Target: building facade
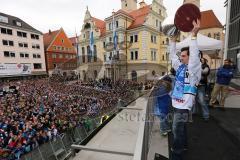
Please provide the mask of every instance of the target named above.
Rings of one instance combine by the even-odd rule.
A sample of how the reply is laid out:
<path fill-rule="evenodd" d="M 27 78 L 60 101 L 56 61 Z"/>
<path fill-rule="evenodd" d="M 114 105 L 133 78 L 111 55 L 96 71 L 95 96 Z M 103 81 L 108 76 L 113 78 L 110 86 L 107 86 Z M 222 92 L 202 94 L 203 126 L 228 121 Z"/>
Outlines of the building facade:
<path fill-rule="evenodd" d="M 238 75 L 240 71 L 240 8 L 239 10 L 240 5 L 240 1 L 238 0 L 229 0 L 227 1 L 226 2 L 227 10 L 227 14 L 226 34 L 227 40 L 225 44 L 225 56 L 223 57 L 231 59 L 237 66 L 238 70 Z"/>
<path fill-rule="evenodd" d="M 67 36 L 62 28 L 59 30 L 53 31 L 49 30 L 49 32 L 44 34 L 43 39 L 44 37 L 44 47 L 46 59 L 46 63 L 48 74 L 51 75 L 55 72 L 59 73 L 59 72 L 64 75 L 74 73 L 74 71 L 77 67 L 77 54 L 75 49 L 70 40 Z"/>
<path fill-rule="evenodd" d="M 143 0 L 138 5 L 136 0 L 121 0 L 122 8 L 103 20 L 92 17 L 88 9 L 85 14 L 84 24 L 83 24 L 79 38 L 80 48 L 80 65 L 79 69 L 81 74 L 81 79 L 97 79 L 105 77 L 115 80 L 122 79 L 129 79 L 143 81 L 150 79 L 157 75 L 163 75 L 167 70 L 166 63 L 167 65 L 166 57 L 167 43 L 167 39 L 161 31 L 162 23 L 166 17 L 166 11 L 162 0 L 153 0 L 151 5 L 147 5 Z M 91 53 L 89 41 L 91 31 L 93 31 L 94 39 L 94 48 L 93 53 Z M 114 48 L 114 40 L 113 31 L 116 30 L 117 45 L 115 50 Z"/>
<path fill-rule="evenodd" d="M 43 34 L 19 18 L 2 13 L 0 13 L 0 78 L 13 77 L 20 77 L 18 78 L 29 76 L 39 76 L 46 75 L 45 57 L 44 53 L 43 40 Z"/>

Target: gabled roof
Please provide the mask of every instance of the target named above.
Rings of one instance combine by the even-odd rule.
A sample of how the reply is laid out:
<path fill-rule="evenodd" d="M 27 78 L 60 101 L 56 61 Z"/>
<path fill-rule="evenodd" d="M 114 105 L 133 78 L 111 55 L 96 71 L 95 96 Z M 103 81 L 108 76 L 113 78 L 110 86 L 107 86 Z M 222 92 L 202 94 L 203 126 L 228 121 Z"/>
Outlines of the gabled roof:
<path fill-rule="evenodd" d="M 51 31 L 49 29 L 49 32 L 44 34 L 43 36 L 44 44 L 44 49 L 46 50 L 52 42 L 56 36 L 59 32 L 61 30 Z"/>
<path fill-rule="evenodd" d="M 92 19 L 94 22 L 97 28 L 100 30 L 101 34 L 100 36 L 103 36 L 105 34 L 106 30 L 106 22 L 97 18 L 93 17 L 92 18 Z"/>
<path fill-rule="evenodd" d="M 223 26 L 214 13 L 213 10 L 209 10 L 205 11 L 202 11 L 201 14 L 201 28 L 199 29 L 215 28 L 223 28 Z"/>
<path fill-rule="evenodd" d="M 28 24 L 19 18 L 9 15 L 5 14 L 0 12 L 0 16 L 6 17 L 8 19 L 8 23 L 5 23 L 0 21 L 0 24 L 4 25 L 8 25 L 15 28 L 23 29 L 23 30 L 25 29 L 30 31 L 35 32 L 39 34 L 43 34 L 42 33 Z M 21 24 L 21 26 L 19 26 L 18 27 L 17 22 L 20 22 Z"/>
<path fill-rule="evenodd" d="M 120 14 L 120 13 L 128 16 L 132 18 L 135 18 L 131 16 L 133 15 L 131 15 L 127 12 L 121 9 L 119 10 L 114 14 Z"/>
<path fill-rule="evenodd" d="M 128 29 L 132 29 L 143 25 L 145 22 L 145 20 L 148 14 L 150 13 L 151 9 L 150 5 L 147 5 L 147 6 L 140 8 L 129 13 L 135 20 L 133 22 L 128 28 Z"/>
<path fill-rule="evenodd" d="M 73 43 L 71 44 L 76 44 L 77 43 L 77 39 L 80 37 L 78 35 L 77 37 L 75 36 L 68 39 Z"/>

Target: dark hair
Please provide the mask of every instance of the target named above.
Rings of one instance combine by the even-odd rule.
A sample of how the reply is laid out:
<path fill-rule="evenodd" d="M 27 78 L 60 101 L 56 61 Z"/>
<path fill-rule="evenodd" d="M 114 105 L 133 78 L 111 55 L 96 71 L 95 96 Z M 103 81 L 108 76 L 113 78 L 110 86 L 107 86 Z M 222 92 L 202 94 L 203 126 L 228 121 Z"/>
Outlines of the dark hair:
<path fill-rule="evenodd" d="M 203 54 L 202 51 L 199 51 L 200 58 L 203 58 Z"/>
<path fill-rule="evenodd" d="M 186 51 L 187 51 L 187 55 L 189 56 L 189 47 L 185 47 L 181 49 L 181 52 Z"/>

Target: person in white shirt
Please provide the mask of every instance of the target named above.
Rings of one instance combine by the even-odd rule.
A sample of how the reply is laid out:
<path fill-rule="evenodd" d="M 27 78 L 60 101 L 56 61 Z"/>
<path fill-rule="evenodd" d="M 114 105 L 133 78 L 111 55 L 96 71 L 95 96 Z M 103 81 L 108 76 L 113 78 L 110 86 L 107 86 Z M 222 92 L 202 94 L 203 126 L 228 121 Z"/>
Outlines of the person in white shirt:
<path fill-rule="evenodd" d="M 187 144 L 186 125 L 189 119 L 189 114 L 195 102 L 195 97 L 197 92 L 197 88 L 196 86 L 199 82 L 201 78 L 201 65 L 199 51 L 197 44 L 197 36 L 200 26 L 200 22 L 198 19 L 197 22 L 193 21 L 192 39 L 188 47 L 182 48 L 181 50 L 180 59 L 177 55 L 176 44 L 176 37 L 172 38 L 170 46 L 170 58 L 172 61 L 172 66 L 176 71 L 176 76 L 174 88 L 172 94 L 172 104 L 174 109 L 173 122 L 172 129 L 173 133 L 172 160 L 182 160 L 182 156 L 185 149 L 187 149 Z"/>

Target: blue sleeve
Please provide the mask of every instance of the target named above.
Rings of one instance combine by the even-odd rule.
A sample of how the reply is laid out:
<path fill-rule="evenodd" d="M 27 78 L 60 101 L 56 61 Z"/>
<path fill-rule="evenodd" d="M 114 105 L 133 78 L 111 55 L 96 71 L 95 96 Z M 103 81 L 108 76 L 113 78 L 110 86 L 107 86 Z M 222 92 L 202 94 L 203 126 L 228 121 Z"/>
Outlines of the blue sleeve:
<path fill-rule="evenodd" d="M 230 70 L 225 69 L 221 68 L 220 68 L 217 73 L 217 76 L 220 77 L 224 77 L 229 78 L 233 77 L 233 72 Z"/>

